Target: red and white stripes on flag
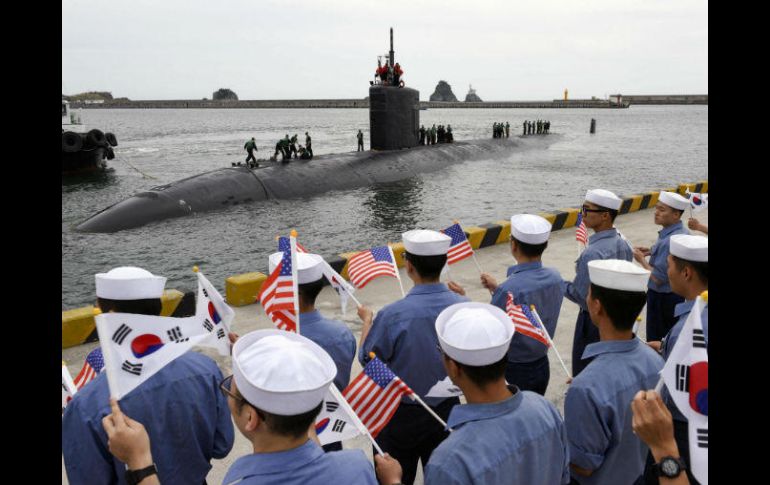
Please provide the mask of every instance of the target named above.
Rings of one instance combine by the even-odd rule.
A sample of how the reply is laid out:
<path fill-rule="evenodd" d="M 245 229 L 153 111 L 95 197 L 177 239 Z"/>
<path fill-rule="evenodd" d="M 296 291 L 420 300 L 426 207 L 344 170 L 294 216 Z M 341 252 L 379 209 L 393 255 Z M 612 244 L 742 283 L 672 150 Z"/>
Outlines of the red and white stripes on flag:
<path fill-rule="evenodd" d="M 587 229 L 583 220 L 583 215 L 581 211 L 578 215 L 578 219 L 576 225 L 577 226 L 576 233 L 576 241 L 586 246 L 588 242 L 588 238 Z"/>
<path fill-rule="evenodd" d="M 343 392 L 344 397 L 369 431 L 372 437 L 376 437 L 393 416 L 401 401 L 402 395 L 410 395 L 414 392 L 380 360 L 375 356 L 364 368 L 357 378 L 351 382 Z"/>
<path fill-rule="evenodd" d="M 512 320 L 514 324 L 516 332 L 520 333 L 543 343 L 546 347 L 550 347 L 550 341 L 545 333 L 546 331 L 531 314 L 531 310 L 527 306 L 514 304 L 512 292 L 508 292 L 506 307 L 506 311 L 508 315 Z"/>
<path fill-rule="evenodd" d="M 258 298 L 267 314 L 279 329 L 296 332 L 298 320 L 295 308 L 295 297 L 292 273 L 291 250 L 284 250 L 282 259 L 263 284 Z"/>
<path fill-rule="evenodd" d="M 80 390 L 89 382 L 97 376 L 104 366 L 104 359 L 102 353 L 101 348 L 97 347 L 88 354 L 85 360 L 83 367 L 73 381 L 77 389 Z"/>
<path fill-rule="evenodd" d="M 388 246 L 380 246 L 359 253 L 351 257 L 348 263 L 348 274 L 352 283 L 359 289 L 364 287 L 372 280 L 381 276 L 389 276 L 398 278 L 395 263 L 390 255 L 390 250 Z"/>
<path fill-rule="evenodd" d="M 447 254 L 447 264 L 451 265 L 469 257 L 473 256 L 474 252 L 466 236 L 459 223 L 456 223 L 451 226 L 441 231 L 443 233 L 451 237 L 450 247 Z"/>

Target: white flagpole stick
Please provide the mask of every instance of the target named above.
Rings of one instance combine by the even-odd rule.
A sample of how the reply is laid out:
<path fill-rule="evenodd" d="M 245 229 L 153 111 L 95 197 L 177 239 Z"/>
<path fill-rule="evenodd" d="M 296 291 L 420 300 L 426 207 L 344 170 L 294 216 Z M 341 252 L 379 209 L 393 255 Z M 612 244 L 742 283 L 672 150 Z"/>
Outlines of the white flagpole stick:
<path fill-rule="evenodd" d="M 420 404 L 439 422 L 449 431 L 454 431 L 450 428 L 448 428 L 447 423 L 442 420 L 417 394 L 413 392 L 409 397 L 414 401 L 416 401 Z"/>
<path fill-rule="evenodd" d="M 475 250 L 472 255 L 474 262 L 477 267 L 478 271 L 479 269 L 480 274 L 483 274 L 483 270 L 481 268 L 477 260 L 475 254 Z"/>
<path fill-rule="evenodd" d="M 337 399 L 339 404 L 344 408 L 353 421 L 353 424 L 368 437 L 380 455 L 384 455 L 383 451 L 370 433 L 368 429 L 361 421 L 357 414 L 353 410 L 345 398 L 341 394 L 333 383 L 330 386 L 330 390 L 333 396 Z"/>
<path fill-rule="evenodd" d="M 387 245 L 390 255 L 399 284 L 401 290 L 402 296 L 403 297 L 405 297 L 405 293 L 401 279 L 399 269 L 396 263 L 396 258 L 395 260 L 394 254 L 390 245 Z"/>
<path fill-rule="evenodd" d="M 661 376 L 657 384 L 656 385 L 654 390 L 655 390 L 659 395 L 661 391 L 664 384 L 664 379 L 662 375 Z"/>
<path fill-rule="evenodd" d="M 64 383 L 68 391 L 73 398 L 77 392 L 77 388 L 75 385 L 67 366 L 66 367 L 66 362 L 62 359 L 62 375 Z"/>
<path fill-rule="evenodd" d="M 293 297 L 296 320 L 296 333 L 300 335 L 300 316 L 298 296 L 298 271 L 297 262 L 296 243 L 297 231 L 292 229 L 290 233 L 290 247 L 292 272 Z"/>
<path fill-rule="evenodd" d="M 110 398 L 120 399 L 119 391 L 117 383 L 117 378 L 113 365 L 114 359 L 110 342 L 110 336 L 108 333 L 107 325 L 100 309 L 94 309 L 95 319 L 96 325 L 105 365 L 107 376 Z"/>
<path fill-rule="evenodd" d="M 326 267 L 331 273 L 333 276 L 337 277 L 341 288 L 347 293 L 350 298 L 352 298 L 355 303 L 360 307 L 361 303 L 356 299 L 352 292 L 348 291 L 347 287 L 348 283 L 343 279 L 339 273 L 334 270 L 324 259 L 323 262 Z"/>
<path fill-rule="evenodd" d="M 555 353 L 567 377 L 571 379 L 572 377 L 565 365 L 558 351 L 540 317 L 534 305 L 530 305 L 534 317 L 536 318 L 538 323 L 544 331 L 545 335 L 549 342 L 551 347 Z"/>
<path fill-rule="evenodd" d="M 477 267 L 478 271 L 479 271 L 481 275 L 483 272 L 477 260 L 475 254 L 475 252 L 472 247 L 472 255 L 474 262 Z M 457 224 L 460 228 L 464 235 L 464 231 L 458 220 L 453 220 L 454 224 Z M 470 241 L 468 240 L 466 235 L 466 240 L 467 240 L 469 245 L 470 245 Z"/>

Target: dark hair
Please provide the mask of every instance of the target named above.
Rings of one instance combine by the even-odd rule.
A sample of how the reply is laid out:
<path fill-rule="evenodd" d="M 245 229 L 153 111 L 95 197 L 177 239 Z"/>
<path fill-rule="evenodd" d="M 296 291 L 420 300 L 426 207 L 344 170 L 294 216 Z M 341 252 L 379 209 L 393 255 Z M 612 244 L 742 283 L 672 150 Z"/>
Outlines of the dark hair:
<path fill-rule="evenodd" d="M 548 241 L 541 244 L 532 244 L 523 242 L 513 236 L 510 237 L 515 240 L 521 251 L 524 255 L 531 258 L 541 256 L 547 247 Z"/>
<path fill-rule="evenodd" d="M 457 365 L 468 377 L 475 385 L 482 387 L 489 383 L 497 381 L 504 376 L 507 363 L 507 352 L 501 360 L 492 364 L 481 366 L 472 366 L 464 364 L 452 359 Z M 451 359 L 448 355 L 447 357 Z"/>
<path fill-rule="evenodd" d="M 162 307 L 162 303 L 160 298 L 141 299 L 133 300 L 116 300 L 97 297 L 97 304 L 101 311 L 105 313 L 112 311 L 120 313 L 125 313 L 149 315 L 156 316 L 160 315 Z"/>
<path fill-rule="evenodd" d="M 671 254 L 671 256 L 678 270 L 681 271 L 683 270 L 685 266 L 690 266 L 695 272 L 703 284 L 708 285 L 708 262 L 699 262 L 687 260 L 678 257 Z"/>
<path fill-rule="evenodd" d="M 615 220 L 619 213 L 619 211 L 618 210 L 608 209 L 608 212 L 610 216 L 612 222 L 614 223 Z"/>
<path fill-rule="evenodd" d="M 438 255 L 424 256 L 415 255 L 405 250 L 404 257 L 405 259 L 411 262 L 420 276 L 425 279 L 439 279 L 441 272 L 447 261 L 447 254 Z"/>
<path fill-rule="evenodd" d="M 680 217 L 684 214 L 685 211 L 683 210 L 681 210 L 673 208 L 671 209 L 676 213 L 678 213 Z"/>
<path fill-rule="evenodd" d="M 323 277 L 315 281 L 298 285 L 298 291 L 300 299 L 305 305 L 314 305 L 317 297 L 323 287 Z"/>
<path fill-rule="evenodd" d="M 313 409 L 307 412 L 301 414 L 289 416 L 273 414 L 260 409 L 244 399 L 243 401 L 239 401 L 239 410 L 246 402 L 253 407 L 260 419 L 265 422 L 267 427 L 271 432 L 281 436 L 287 436 L 295 439 L 307 434 L 309 428 L 314 422 L 322 408 L 323 400 Z"/>
<path fill-rule="evenodd" d="M 614 327 L 618 330 L 631 330 L 637 318 L 646 302 L 646 292 L 642 291 L 628 291 L 605 288 L 592 283 L 590 284 L 592 298 L 598 300 L 606 312 Z"/>

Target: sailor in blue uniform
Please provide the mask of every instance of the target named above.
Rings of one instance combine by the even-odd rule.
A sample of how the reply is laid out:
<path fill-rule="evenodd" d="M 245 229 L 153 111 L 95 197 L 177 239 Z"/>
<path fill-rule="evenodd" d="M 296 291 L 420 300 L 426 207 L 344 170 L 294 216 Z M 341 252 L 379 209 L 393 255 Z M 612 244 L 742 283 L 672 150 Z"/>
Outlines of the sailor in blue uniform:
<path fill-rule="evenodd" d="M 454 431 L 433 453 L 425 469 L 425 485 L 552 485 L 569 483 L 569 461 L 566 431 L 562 418 L 554 405 L 538 394 L 521 390 L 515 385 L 507 385 L 504 376 L 509 346 L 515 331 L 510 319 L 505 312 L 494 306 L 482 303 L 461 303 L 450 306 L 440 314 L 435 324 L 447 372 L 453 383 L 462 389 L 469 404 L 454 406 L 447 424 Z M 374 456 L 381 484 L 391 484 L 400 481 L 400 466 L 393 458 Z"/>
<path fill-rule="evenodd" d="M 363 366 L 370 360 L 369 353 L 373 352 L 445 421 L 452 407 L 460 401 L 457 397 L 445 398 L 424 397 L 430 388 L 447 377 L 437 346 L 438 342 L 434 326 L 437 317 L 446 307 L 468 299 L 451 292 L 439 279 L 451 241 L 450 237 L 436 231 L 414 230 L 403 234 L 407 274 L 415 285 L 404 298 L 382 308 L 372 323 L 372 311 L 364 306 L 358 309 L 363 322 L 359 359 Z M 404 468 L 403 484 L 411 485 L 415 478 L 418 458 L 425 467 L 431 453 L 447 435 L 442 425 L 420 405 L 405 397 L 390 421 L 379 433 L 377 440 L 383 450 L 399 460 Z"/>
<path fill-rule="evenodd" d="M 320 255 L 307 253 L 297 253 L 298 288 L 300 312 L 300 333 L 316 343 L 328 353 L 334 362 L 337 370 L 337 374 L 334 380 L 334 384 L 340 391 L 344 390 L 350 380 L 351 367 L 356 351 L 356 342 L 351 330 L 342 322 L 324 318 L 314 305 L 317 297 L 323 287 L 323 260 Z M 282 251 L 271 255 L 269 259 L 269 268 L 270 274 L 283 258 Z M 324 446 L 324 451 L 334 451 L 342 449 L 342 442 L 336 442 Z"/>
<path fill-rule="evenodd" d="M 121 399 L 120 403 L 126 413 L 144 423 L 155 444 L 152 449 L 157 474 L 163 484 L 202 484 L 211 468 L 211 458 L 222 459 L 230 452 L 234 441 L 234 431 L 225 399 L 217 387 L 223 376 L 212 358 L 190 351 L 175 359 Z M 62 419 L 62 448 L 69 484 L 125 484 L 126 465 L 110 456 L 107 436 L 102 426 L 102 418 L 110 414 L 109 390 L 106 373 L 102 373 L 75 395 L 67 407 Z M 97 303 L 103 312 L 114 312 L 159 315 L 161 310 L 161 300 L 166 278 L 155 276 L 143 269 L 134 267 L 121 267 L 95 275 Z"/>
<path fill-rule="evenodd" d="M 613 226 L 614 221 L 622 204 L 622 200 L 613 193 L 603 189 L 594 189 L 587 192 L 582 209 L 584 222 L 587 228 L 593 229 L 595 233 L 589 237 L 588 245 L 576 261 L 576 275 L 573 282 L 563 281 L 562 288 L 565 297 L 580 306 L 580 310 L 576 322 L 572 353 L 572 371 L 573 377 L 578 375 L 589 362 L 582 360 L 586 346 L 599 340 L 598 330 L 593 324 L 586 306 L 586 298 L 589 286 L 588 262 L 593 260 L 616 259 L 631 261 L 633 257 L 632 249 Z"/>
<path fill-rule="evenodd" d="M 552 225 L 541 216 L 529 214 L 518 214 L 511 217 L 511 253 L 518 264 L 508 268 L 506 280 L 500 284 L 488 273 L 481 273 L 481 284 L 492 292 L 491 304 L 505 311 L 508 293 L 512 293 L 515 304 L 535 305 L 539 315 L 550 336 L 554 336 L 563 298 L 562 287 L 562 278 L 557 270 L 543 266 L 541 256 L 547 247 Z M 521 390 L 526 390 L 545 395 L 550 376 L 550 365 L 547 355 L 548 347 L 536 340 L 518 332 L 513 338 L 508 352 L 505 376 L 508 383 L 514 384 Z M 464 294 L 462 287 L 451 281 L 449 287 L 460 294 Z"/>
<path fill-rule="evenodd" d="M 275 329 L 253 331 L 239 338 L 234 344 L 232 358 L 233 374 L 222 381 L 220 386 L 235 424 L 253 447 L 254 453 L 238 458 L 230 467 L 223 480 L 224 485 L 325 485 L 333 483 L 372 485 L 377 484 L 372 465 L 361 450 L 349 450 L 325 453 L 317 443 L 309 439 L 309 433 L 320 410 L 326 393 L 336 374 L 335 364 L 329 355 L 314 342 L 298 334 Z M 131 436 L 111 435 L 110 439 L 117 453 L 129 455 L 150 456 L 147 434 L 139 432 Z"/>
<path fill-rule="evenodd" d="M 643 471 L 648 448 L 632 431 L 631 401 L 639 390 L 650 389 L 656 385 L 664 362 L 658 354 L 634 335 L 632 329 L 638 315 L 645 303 L 649 271 L 630 262 L 619 260 L 596 260 L 588 263 L 590 282 L 587 305 L 593 323 L 599 328 L 600 341 L 587 345 L 583 356 L 593 358 L 584 371 L 574 378 L 566 394 L 564 412 L 569 444 L 572 477 L 574 482 L 582 485 L 603 484 L 632 484 Z"/>
<path fill-rule="evenodd" d="M 670 252 L 668 258 L 668 278 L 673 292 L 683 297 L 684 301 L 676 306 L 674 312 L 677 322 L 660 343 L 660 351 L 666 361 L 673 349 L 684 325 L 697 298 L 702 292 L 708 290 L 708 238 L 697 235 L 675 235 L 670 237 Z M 674 435 L 681 457 L 687 466 L 686 471 L 691 484 L 699 483 L 689 471 L 689 437 L 688 420 L 679 410 L 670 395 L 668 389 L 664 387 L 661 393 L 662 397 L 673 417 Z M 657 477 L 652 473 L 653 455 L 648 455 L 645 471 L 645 483 L 656 483 Z M 701 314 L 701 321 L 706 344 L 708 350 L 708 305 Z"/>
<path fill-rule="evenodd" d="M 677 234 L 689 234 L 688 230 L 684 228 L 681 218 L 685 210 L 689 205 L 689 201 L 680 195 L 672 192 L 662 191 L 655 207 L 654 222 L 664 228 L 659 232 L 658 240 L 651 248 L 643 247 L 634 247 L 634 257 L 636 261 L 652 273 L 648 284 L 646 334 L 647 341 L 660 341 L 673 326 L 676 321 L 674 314 L 674 307 L 683 301 L 682 297 L 673 292 L 669 283 L 667 273 L 667 260 L 669 252 L 670 237 Z M 649 263 L 644 259 L 649 255 Z"/>

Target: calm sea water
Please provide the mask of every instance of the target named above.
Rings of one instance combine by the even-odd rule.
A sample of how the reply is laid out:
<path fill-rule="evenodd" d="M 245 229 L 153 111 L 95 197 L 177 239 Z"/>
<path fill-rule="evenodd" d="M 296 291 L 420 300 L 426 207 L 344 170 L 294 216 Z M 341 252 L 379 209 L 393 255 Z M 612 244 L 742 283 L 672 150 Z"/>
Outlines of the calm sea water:
<path fill-rule="evenodd" d="M 488 138 L 494 121 L 511 122 L 511 136 L 519 136 L 523 120 L 550 119 L 552 132 L 561 135 L 545 149 L 514 152 L 503 158 L 462 163 L 410 180 L 292 200 L 266 201 L 156 223 L 112 234 L 87 234 L 75 232 L 73 227 L 94 213 L 137 192 L 246 159 L 243 144 L 253 135 L 259 146 L 258 159 L 271 155 L 278 138 L 297 133 L 303 143 L 305 130 L 312 136 L 315 155 L 355 150 L 357 129 L 363 129 L 368 147 L 368 109 L 83 110 L 83 123 L 116 134 L 119 144 L 109 172 L 96 178 L 62 179 L 62 310 L 94 302 L 94 274 L 122 265 L 137 265 L 168 278 L 167 288 L 194 290 L 197 284 L 191 269 L 196 264 L 223 293 L 226 276 L 251 271 L 267 271 L 267 256 L 275 250 L 275 236 L 295 228 L 304 247 L 326 256 L 400 240 L 400 233 L 413 228 L 443 229 L 457 219 L 467 226 L 507 219 L 516 212 L 548 210 L 580 205 L 587 188 L 605 188 L 623 195 L 708 179 L 708 106 L 635 106 L 625 110 L 573 109 L 432 109 L 420 112 L 422 124 L 451 124 L 456 140 Z M 590 118 L 597 119 L 597 134 L 589 135 Z"/>

